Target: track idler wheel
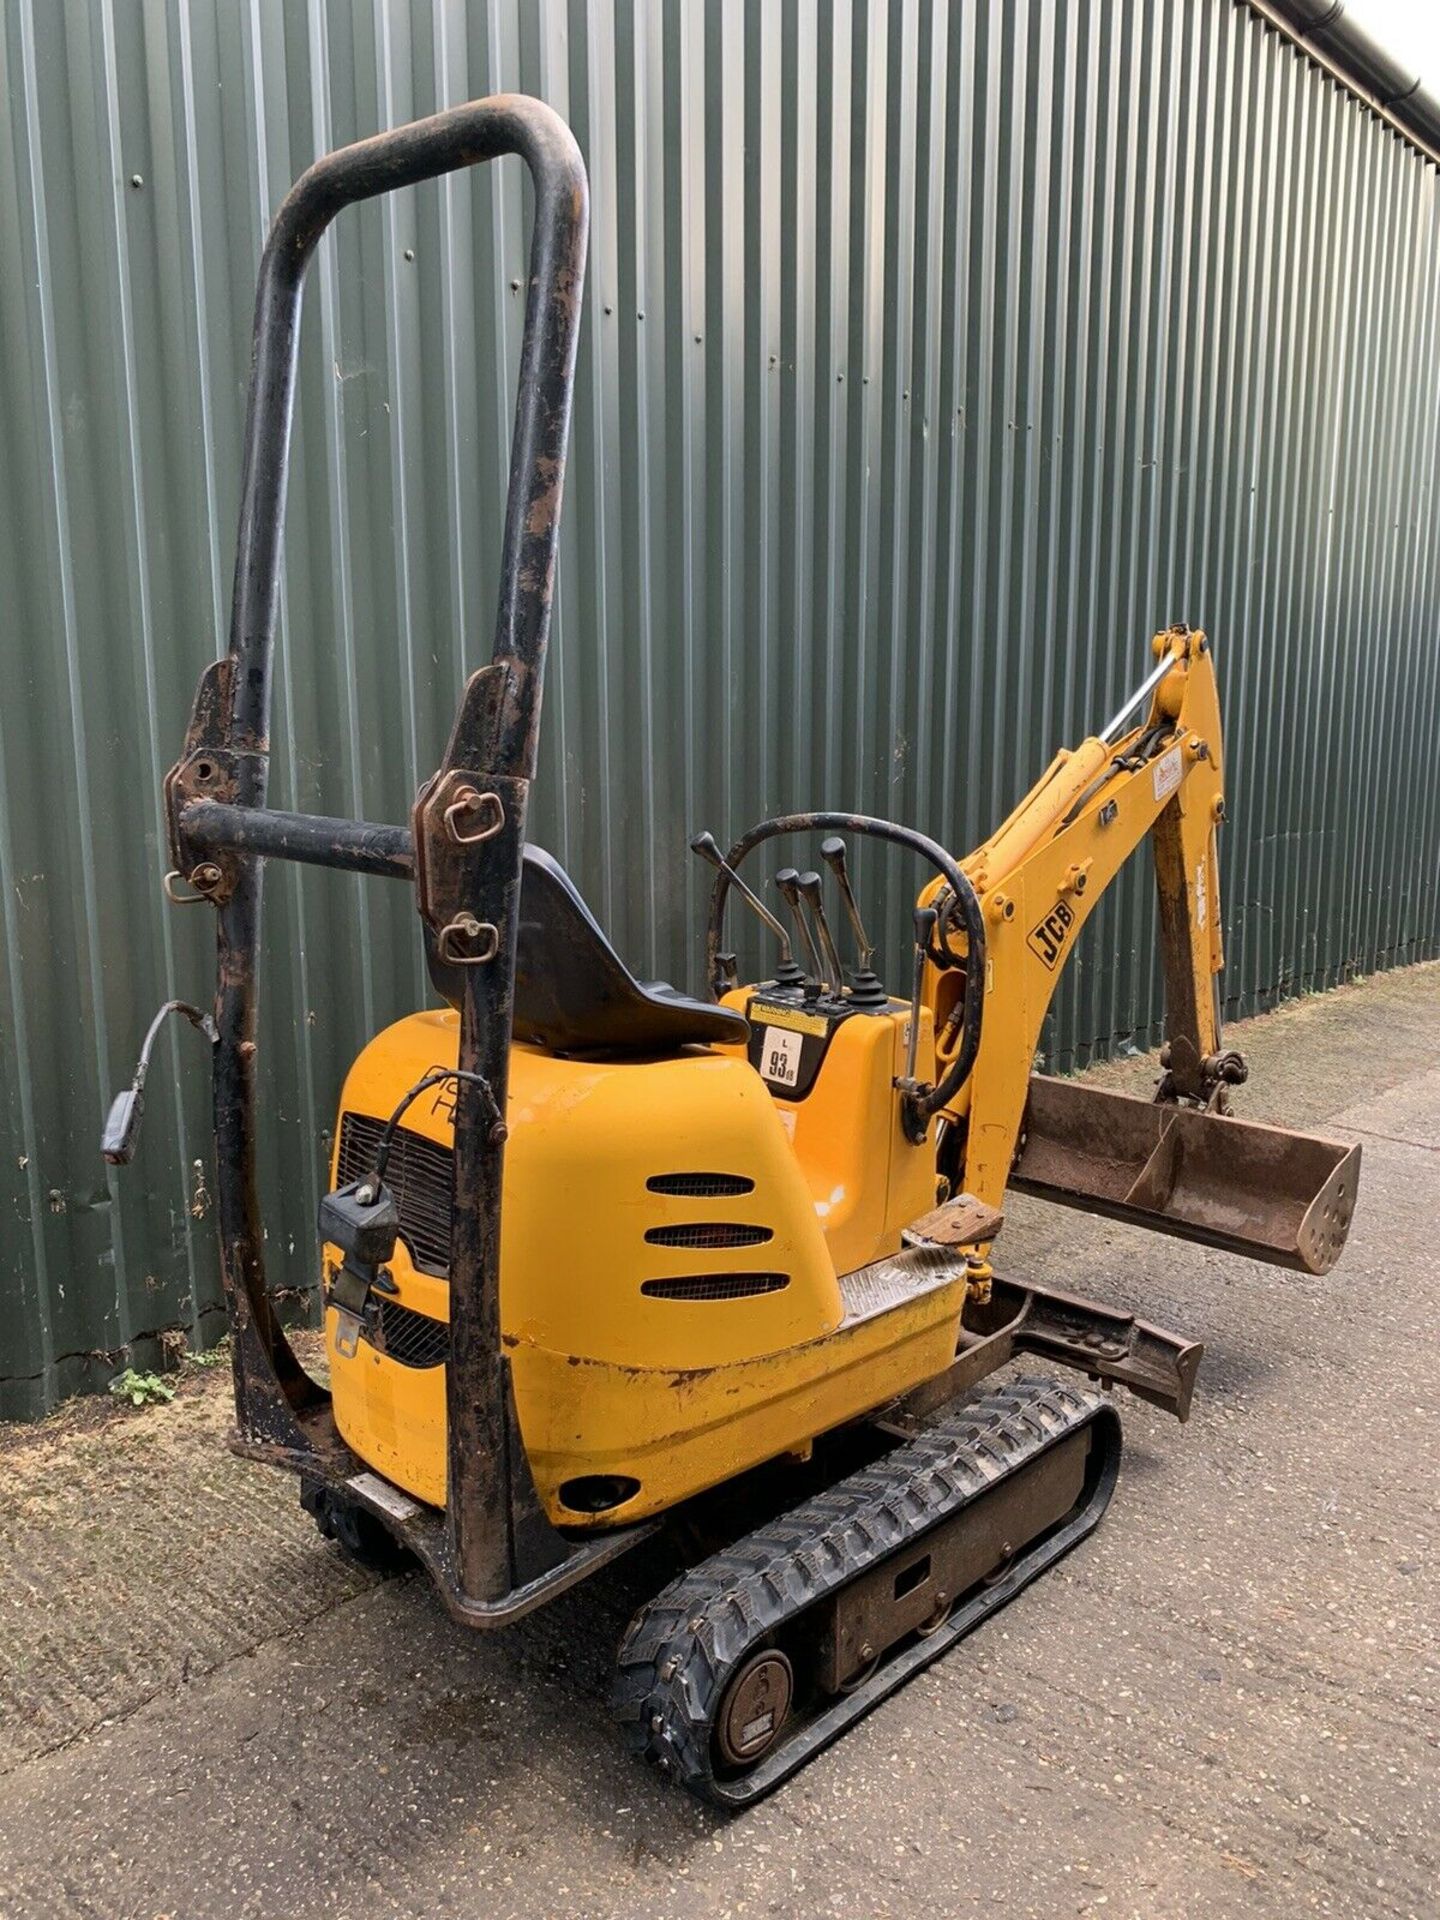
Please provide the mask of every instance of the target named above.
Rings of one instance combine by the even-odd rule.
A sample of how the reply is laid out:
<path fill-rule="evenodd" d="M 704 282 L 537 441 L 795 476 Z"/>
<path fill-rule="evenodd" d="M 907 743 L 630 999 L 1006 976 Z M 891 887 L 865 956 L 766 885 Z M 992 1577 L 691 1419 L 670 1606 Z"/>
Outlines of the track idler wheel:
<path fill-rule="evenodd" d="M 717 1715 L 716 1742 L 723 1762 L 731 1768 L 746 1768 L 758 1762 L 776 1744 L 788 1720 L 795 1690 L 794 1670 L 788 1657 L 777 1648 L 766 1648 L 748 1657 L 727 1686 Z"/>

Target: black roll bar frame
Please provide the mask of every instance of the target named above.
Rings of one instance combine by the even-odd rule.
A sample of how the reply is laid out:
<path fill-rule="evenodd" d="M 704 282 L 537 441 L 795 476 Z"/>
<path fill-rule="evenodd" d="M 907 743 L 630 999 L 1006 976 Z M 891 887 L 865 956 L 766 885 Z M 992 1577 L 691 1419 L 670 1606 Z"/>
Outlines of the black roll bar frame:
<path fill-rule="evenodd" d="M 274 220 L 260 261 L 229 649 L 201 678 L 182 757 L 164 781 L 173 896 L 181 879 L 218 910 L 213 1098 L 221 1263 L 232 1332 L 239 1448 L 300 1471 L 314 1487 L 368 1508 L 428 1566 L 453 1614 L 475 1626 L 507 1621 L 628 1547 L 645 1526 L 578 1543 L 559 1534 L 543 1514 L 520 1439 L 499 1314 L 499 1247 L 506 1099 L 514 982 L 516 915 L 529 787 L 534 774 L 587 243 L 589 187 L 573 134 L 547 105 L 521 95 L 496 95 L 344 147 L 315 162 L 295 183 Z M 304 273 L 327 226 L 345 206 L 511 153 L 525 160 L 534 191 L 533 228 L 492 658 L 465 686 L 443 762 L 418 793 L 409 828 L 278 811 L 267 807 L 271 678 Z M 455 1113 L 455 1204 L 449 1282 L 447 1512 L 440 1518 L 366 1471 L 337 1433 L 328 1392 L 307 1375 L 280 1325 L 267 1287 L 256 1173 L 256 1060 L 263 862 L 272 857 L 413 881 L 421 917 L 461 970 L 459 1069 Z"/>

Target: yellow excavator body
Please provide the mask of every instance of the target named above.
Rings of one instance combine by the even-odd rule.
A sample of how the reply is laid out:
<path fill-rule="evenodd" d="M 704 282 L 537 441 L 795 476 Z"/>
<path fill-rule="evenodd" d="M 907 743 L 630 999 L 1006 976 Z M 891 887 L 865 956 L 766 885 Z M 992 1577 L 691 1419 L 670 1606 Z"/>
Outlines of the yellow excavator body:
<path fill-rule="evenodd" d="M 1052 1197 L 1318 1269 L 1343 1243 L 1355 1173 L 1344 1152 L 1203 1110 L 1223 1093 L 1213 980 L 1221 965 L 1215 832 L 1223 813 L 1218 700 L 1205 636 L 1181 630 L 1155 636 L 1159 680 L 1145 721 L 1116 743 L 1093 739 L 1056 759 L 996 834 L 961 863 L 985 920 L 984 1020 L 972 1070 L 935 1120 L 906 1129 L 900 1089 L 937 1082 L 956 1057 L 967 975 L 965 946 L 920 957 L 914 1058 L 910 1052 L 911 1002 L 734 986 L 719 1002 L 745 1017 L 747 1038 L 620 1058 L 589 1058 L 517 1038 L 512 1046 L 501 1210 L 500 1331 L 520 1438 L 547 1519 L 586 1532 L 654 1517 L 753 1467 L 789 1454 L 945 1375 L 966 1343 L 965 1306 L 989 1300 L 990 1243 L 905 1246 L 906 1230 L 954 1194 L 997 1212 L 1017 1172 Z M 331 1385 L 336 1425 L 350 1449 L 414 1498 L 443 1508 L 447 1491 L 445 1341 L 455 1090 L 444 1080 L 407 1106 L 388 1171 L 402 1225 L 362 1338 L 342 1342 L 334 1291 L 344 1255 L 324 1248 Z M 1173 1064 L 1191 1104 L 1153 1139 L 1133 1101 L 1078 1086 L 1055 1097 L 1030 1072 L 1055 986 L 1091 910 L 1130 852 L 1149 835 L 1155 839 L 1170 1003 L 1190 1050 Z M 413 1014 L 380 1034 L 357 1057 L 343 1089 L 331 1179 L 337 1189 L 366 1175 L 386 1121 L 411 1086 L 457 1062 L 459 1015 L 449 1009 Z M 939 878 L 920 891 L 921 909 L 944 899 Z M 1104 1190 L 1112 1164 L 1123 1168 L 1122 1188 Z"/>
<path fill-rule="evenodd" d="M 942 1370 L 952 1357 L 965 1286 L 964 1257 L 933 1261 L 921 1281 L 887 1266 L 901 1251 L 901 1230 L 935 1203 L 934 1143 L 904 1137 L 891 1085 L 905 1065 L 910 1008 L 894 1001 L 887 1011 L 833 1022 L 780 1003 L 769 1006 L 764 1029 L 824 1041 L 823 1060 L 803 1100 L 776 1098 L 740 1045 L 690 1049 L 671 1057 L 584 1062 L 520 1043 L 512 1051 L 501 1251 L 500 1313 L 521 1435 L 540 1496 L 552 1522 L 585 1528 L 643 1518 L 812 1440 Z M 398 1239 L 370 1336 L 343 1352 L 333 1305 L 326 1316 L 336 1425 L 349 1445 L 395 1484 L 432 1505 L 444 1505 L 446 1444 L 444 1362 L 414 1363 L 441 1350 L 435 1329 L 449 1321 L 447 1276 L 414 1233 Z M 456 1057 L 459 1016 L 449 1010 L 412 1014 L 378 1035 L 357 1058 L 343 1089 L 332 1180 L 345 1183 L 405 1088 Z M 410 1107 L 390 1173 L 405 1218 L 425 1218 L 427 1177 L 433 1218 L 447 1211 L 454 1094 L 444 1085 Z M 328 1292 L 342 1257 L 331 1245 L 324 1252 Z M 921 1062 L 929 1069 L 929 1014 L 922 1014 Z"/>

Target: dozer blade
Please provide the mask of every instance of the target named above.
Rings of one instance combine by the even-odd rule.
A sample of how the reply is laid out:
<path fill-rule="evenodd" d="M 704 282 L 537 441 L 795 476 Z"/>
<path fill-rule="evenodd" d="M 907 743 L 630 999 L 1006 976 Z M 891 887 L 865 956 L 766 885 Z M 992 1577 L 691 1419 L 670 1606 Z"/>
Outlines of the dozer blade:
<path fill-rule="evenodd" d="M 1140 1099 L 1082 1083 L 1037 1075 L 1031 1081 L 1022 1146 L 1010 1182 L 1021 1191 L 1311 1274 L 1325 1274 L 1339 1256 L 1348 1234 L 1358 1184 L 1360 1147 L 1223 1115 Z"/>

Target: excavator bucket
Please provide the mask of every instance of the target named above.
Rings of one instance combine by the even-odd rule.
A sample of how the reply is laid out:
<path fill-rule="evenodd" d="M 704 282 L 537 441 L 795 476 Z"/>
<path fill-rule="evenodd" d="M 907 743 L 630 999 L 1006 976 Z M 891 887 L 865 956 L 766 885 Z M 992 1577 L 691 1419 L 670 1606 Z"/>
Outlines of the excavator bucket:
<path fill-rule="evenodd" d="M 1323 1275 L 1334 1264 L 1347 1238 L 1358 1183 L 1360 1147 L 1216 1113 L 1149 1101 L 1073 1081 L 1037 1075 L 1031 1079 L 1022 1145 L 1010 1182 L 1017 1190 L 1300 1271 Z"/>

